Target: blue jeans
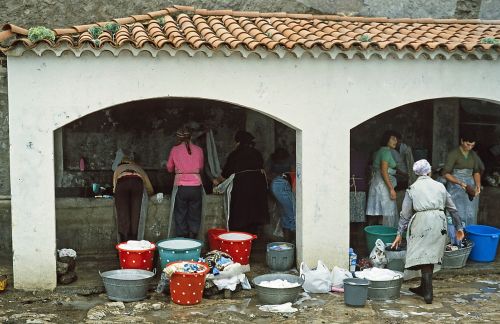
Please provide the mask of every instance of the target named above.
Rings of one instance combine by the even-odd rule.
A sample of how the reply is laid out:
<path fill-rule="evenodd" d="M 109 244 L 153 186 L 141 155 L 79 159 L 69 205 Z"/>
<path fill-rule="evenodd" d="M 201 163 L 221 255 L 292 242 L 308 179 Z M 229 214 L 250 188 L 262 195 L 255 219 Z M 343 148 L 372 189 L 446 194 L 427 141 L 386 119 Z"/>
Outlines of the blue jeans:
<path fill-rule="evenodd" d="M 274 178 L 271 184 L 271 192 L 278 202 L 280 206 L 282 224 L 282 228 L 295 231 L 296 227 L 296 214 L 295 196 L 292 190 L 290 183 L 286 179 L 281 176 L 276 176 L 278 177 Z"/>

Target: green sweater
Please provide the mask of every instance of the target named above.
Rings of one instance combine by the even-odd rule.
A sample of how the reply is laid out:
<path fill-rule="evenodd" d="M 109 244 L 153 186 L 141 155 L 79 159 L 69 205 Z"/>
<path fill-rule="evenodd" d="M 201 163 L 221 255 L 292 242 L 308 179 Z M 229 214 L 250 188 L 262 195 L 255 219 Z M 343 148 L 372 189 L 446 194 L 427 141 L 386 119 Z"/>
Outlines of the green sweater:
<path fill-rule="evenodd" d="M 472 169 L 474 173 L 480 173 L 480 168 L 479 158 L 474 151 L 470 151 L 467 157 L 464 156 L 461 151 L 460 148 L 456 148 L 448 153 L 446 163 L 444 167 L 444 174 L 451 173 L 453 172 L 453 169 Z"/>

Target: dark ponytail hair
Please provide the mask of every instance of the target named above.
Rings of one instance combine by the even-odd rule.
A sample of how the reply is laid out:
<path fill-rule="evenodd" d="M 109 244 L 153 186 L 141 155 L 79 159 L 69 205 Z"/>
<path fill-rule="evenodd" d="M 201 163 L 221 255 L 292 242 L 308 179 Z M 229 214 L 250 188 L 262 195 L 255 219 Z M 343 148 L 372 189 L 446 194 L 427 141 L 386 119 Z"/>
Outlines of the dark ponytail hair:
<path fill-rule="evenodd" d="M 176 132 L 176 136 L 178 140 L 178 145 L 182 143 L 184 143 L 188 152 L 189 155 L 193 154 L 192 153 L 190 145 L 191 132 L 186 128 L 185 127 L 180 129 Z"/>

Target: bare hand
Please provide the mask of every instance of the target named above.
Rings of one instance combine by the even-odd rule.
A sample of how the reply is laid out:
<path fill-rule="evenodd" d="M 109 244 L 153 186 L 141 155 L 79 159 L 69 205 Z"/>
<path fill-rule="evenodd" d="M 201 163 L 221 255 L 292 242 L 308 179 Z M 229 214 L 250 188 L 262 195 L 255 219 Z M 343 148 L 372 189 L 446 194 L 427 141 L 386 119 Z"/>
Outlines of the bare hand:
<path fill-rule="evenodd" d="M 212 182 L 214 186 L 216 186 L 220 184 L 220 182 L 217 178 L 213 178 L 215 179 L 212 179 Z"/>
<path fill-rule="evenodd" d="M 401 242 L 402 238 L 400 235 L 397 235 L 394 241 L 391 246 L 392 249 L 398 248 Z M 462 233 L 463 235 L 463 232 Z"/>
<path fill-rule="evenodd" d="M 390 199 L 392 200 L 396 200 L 397 196 L 397 195 L 394 189 L 391 189 L 390 192 Z"/>
<path fill-rule="evenodd" d="M 475 190 L 476 191 L 475 196 L 478 196 L 479 195 L 481 191 L 481 187 L 480 185 L 476 185 Z"/>
<path fill-rule="evenodd" d="M 459 241 L 463 240 L 464 236 L 464 234 L 463 230 L 458 230 L 460 231 L 456 231 L 456 237 Z"/>

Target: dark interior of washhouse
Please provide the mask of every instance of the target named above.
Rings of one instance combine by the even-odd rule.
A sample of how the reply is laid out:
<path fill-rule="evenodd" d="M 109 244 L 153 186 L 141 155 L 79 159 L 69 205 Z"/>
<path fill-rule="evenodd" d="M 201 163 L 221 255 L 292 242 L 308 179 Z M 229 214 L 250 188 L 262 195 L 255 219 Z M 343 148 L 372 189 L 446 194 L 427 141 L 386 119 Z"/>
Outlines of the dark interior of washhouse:
<path fill-rule="evenodd" d="M 211 130 L 214 135 L 220 164 L 224 165 L 226 157 L 234 147 L 234 136 L 237 130 L 245 129 L 255 135 L 256 146 L 262 153 L 267 167 L 271 155 L 276 148 L 284 148 L 294 157 L 296 153 L 296 130 L 276 120 L 245 107 L 226 102 L 204 99 L 161 98 L 120 104 L 85 116 L 57 130 L 55 134 L 55 167 L 57 248 L 70 247 L 83 256 L 105 258 L 112 261 L 108 268 L 116 267 L 116 222 L 112 199 L 96 199 L 91 184 L 104 188 L 100 194 L 112 194 L 112 165 L 117 150 L 121 148 L 142 165 L 151 180 L 155 193 L 165 193 L 163 203 L 150 203 L 145 239 L 156 242 L 167 237 L 169 196 L 173 183 L 173 175 L 166 171 L 165 166 L 169 151 L 175 142 L 175 132 L 182 126 L 188 126 L 192 131 L 193 142 L 203 146 L 206 132 Z M 363 229 L 367 226 L 365 213 L 366 199 L 370 178 L 370 166 L 373 153 L 379 148 L 379 137 L 387 130 L 395 130 L 401 133 L 403 142 L 411 147 L 414 160 L 425 158 L 432 162 L 434 172 L 441 167 L 447 151 L 458 145 L 458 133 L 464 129 L 474 130 L 478 136 L 476 151 L 486 166 L 482 178 L 483 189 L 479 206 L 478 224 L 500 227 L 500 218 L 496 211 L 500 209 L 500 188 L 497 182 L 487 181 L 486 176 L 493 180 L 500 170 L 500 106 L 486 101 L 461 98 L 445 98 L 416 102 L 395 108 L 372 118 L 351 129 L 350 178 L 344 180 L 350 191 L 350 244 L 360 259 L 369 255 Z M 277 239 L 274 235 L 278 207 L 269 193 L 269 205 L 272 222 L 263 228 L 261 235 L 254 245 L 252 260 L 265 264 L 265 244 Z M 224 222 L 222 197 L 211 193 L 212 183 L 204 178 L 204 187 L 209 196 L 206 219 L 209 227 L 224 227 Z M 403 184 L 397 188 L 399 211 L 406 187 Z M 455 122 L 457 127 L 450 127 Z"/>
<path fill-rule="evenodd" d="M 500 176 L 500 105 L 482 100 L 463 98 L 444 98 L 416 102 L 398 107 L 371 118 L 351 129 L 350 185 L 350 244 L 360 256 L 368 256 L 371 252 L 367 249 L 365 227 L 367 226 L 366 205 L 370 183 L 372 161 L 374 152 L 379 148 L 379 141 L 385 131 L 393 130 L 401 134 L 403 143 L 410 147 L 414 160 L 426 159 L 432 164 L 432 177 L 435 179 L 441 175 L 441 169 L 444 165 L 447 152 L 459 146 L 459 134 L 465 132 L 475 134 L 477 140 L 474 149 L 483 162 L 485 168 L 481 177 L 482 190 L 480 195 L 477 219 L 477 224 L 500 227 L 500 217 L 498 213 L 500 206 Z M 408 184 L 403 181 L 396 186 L 398 214 L 401 210 L 402 203 Z"/>

